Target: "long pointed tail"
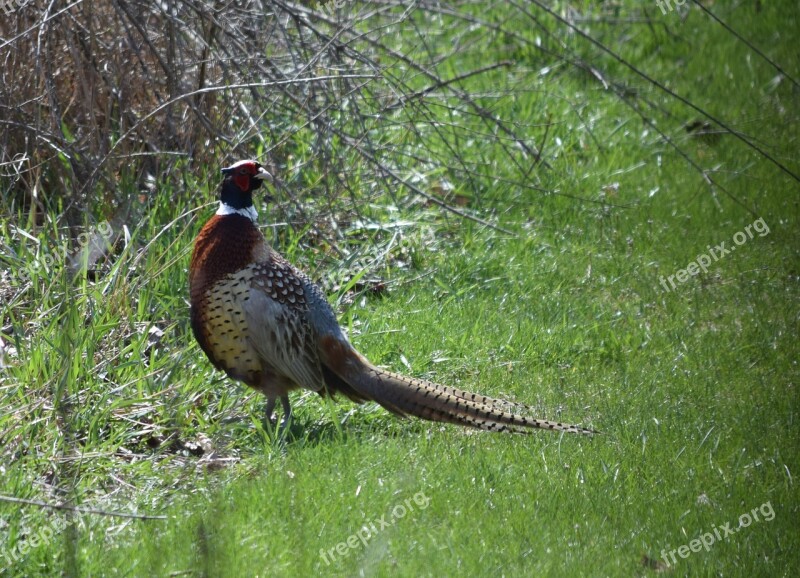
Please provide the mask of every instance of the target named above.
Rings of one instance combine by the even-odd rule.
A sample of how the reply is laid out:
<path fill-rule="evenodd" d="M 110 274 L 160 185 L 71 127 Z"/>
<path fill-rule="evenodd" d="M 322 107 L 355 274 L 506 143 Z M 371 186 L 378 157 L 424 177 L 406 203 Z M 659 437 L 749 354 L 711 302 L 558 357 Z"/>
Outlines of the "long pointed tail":
<path fill-rule="evenodd" d="M 388 410 L 402 416 L 411 415 L 432 421 L 452 423 L 488 431 L 525 432 L 535 428 L 591 435 L 597 432 L 587 428 L 524 416 L 507 410 L 518 404 L 488 397 L 386 371 L 374 366 L 349 345 L 333 338 L 326 338 L 322 348 L 325 365 L 352 389 L 347 395 L 354 399 L 362 398 L 375 401 Z"/>

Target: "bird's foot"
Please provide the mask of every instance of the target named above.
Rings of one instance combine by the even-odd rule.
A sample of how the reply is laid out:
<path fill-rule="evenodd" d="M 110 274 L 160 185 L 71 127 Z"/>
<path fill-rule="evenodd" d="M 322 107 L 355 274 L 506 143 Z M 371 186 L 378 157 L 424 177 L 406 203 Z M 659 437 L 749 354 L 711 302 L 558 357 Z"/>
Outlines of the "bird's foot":
<path fill-rule="evenodd" d="M 292 422 L 292 413 L 289 401 L 288 396 L 280 396 L 283 412 L 283 417 L 278 426 L 278 421 L 275 415 L 275 409 L 277 398 L 268 398 L 266 409 L 266 415 L 265 430 L 277 433 L 277 438 L 283 440 L 288 432 Z"/>

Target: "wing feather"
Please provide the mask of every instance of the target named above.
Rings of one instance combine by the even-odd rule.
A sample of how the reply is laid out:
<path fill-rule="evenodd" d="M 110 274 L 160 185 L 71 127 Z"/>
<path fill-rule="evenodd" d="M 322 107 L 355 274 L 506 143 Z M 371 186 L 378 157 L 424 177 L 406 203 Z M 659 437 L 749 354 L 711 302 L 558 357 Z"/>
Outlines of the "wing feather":
<path fill-rule="evenodd" d="M 252 347 L 256 350 L 262 362 L 278 374 L 309 390 L 318 391 L 324 387 L 324 379 L 316 346 L 316 337 L 313 329 L 308 322 L 307 308 L 303 291 L 293 278 L 272 263 L 268 266 L 254 265 L 255 269 L 248 297 L 242 304 L 249 332 L 248 338 Z"/>

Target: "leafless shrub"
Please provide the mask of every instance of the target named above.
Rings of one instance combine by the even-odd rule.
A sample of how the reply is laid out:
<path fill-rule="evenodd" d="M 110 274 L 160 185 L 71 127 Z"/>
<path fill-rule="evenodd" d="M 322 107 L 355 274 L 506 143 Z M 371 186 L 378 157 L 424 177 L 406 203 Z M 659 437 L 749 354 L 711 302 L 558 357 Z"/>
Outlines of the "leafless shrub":
<path fill-rule="evenodd" d="M 341 0 L 296 3 L 283 0 L 75 0 L 64 7 L 50 0 L 31 0 L 0 22 L 0 191 L 4 205 L 42 213 L 42 199 L 61 199 L 70 223 L 81 221 L 79 209 L 102 207 L 105 219 L 125 212 L 131 203 L 127 197 L 163 178 L 179 179 L 175 167 L 217 166 L 230 158 L 256 155 L 276 165 L 277 173 L 291 180 L 286 192 L 305 202 L 290 201 L 294 217 L 305 221 L 304 210 L 319 213 L 338 199 L 350 199 L 353 212 L 374 192 L 395 192 L 400 187 L 460 215 L 479 220 L 476 213 L 443 199 L 453 181 L 470 190 L 479 206 L 481 189 L 490 181 L 524 189 L 536 188 L 536 172 L 548 134 L 549 118 L 499 118 L 492 110 L 493 99 L 511 97 L 513 81 L 488 95 L 471 92 L 465 79 L 503 67 L 506 80 L 559 64 L 615 93 L 648 122 L 647 113 L 662 114 L 661 103 L 640 98 L 625 78 L 607 73 L 607 63 L 616 61 L 657 90 L 700 113 L 795 177 L 740 131 L 730 131 L 725 124 L 632 66 L 597 40 L 601 35 L 581 31 L 574 23 L 589 22 L 616 35 L 618 26 L 656 26 L 643 11 L 620 20 L 612 8 L 599 8 L 590 19 L 570 10 L 565 18 L 543 3 L 455 1 Z M 464 146 L 479 140 L 503 152 L 504 176 L 497 176 L 494 164 L 463 153 Z M 509 60 L 474 67 L 475 53 L 488 40 L 508 48 Z M 445 27 L 451 47 L 435 46 L 437 30 Z M 585 48 L 573 48 L 561 36 L 580 35 Z M 521 35 L 514 21 L 529 24 L 535 35 Z M 438 171 L 438 182 L 424 182 L 417 177 Z M 713 186 L 718 186 L 701 167 L 690 163 Z M 522 54 L 526 66 L 510 61 Z M 453 122 L 442 122 L 443 111 Z"/>
<path fill-rule="evenodd" d="M 432 124 L 424 129 L 409 121 L 409 110 L 425 121 L 424 99 L 440 91 L 449 95 L 439 103 L 485 117 L 492 130 L 508 137 L 511 160 L 530 154 L 524 169 L 528 173 L 539 157 L 535 149 L 458 88 L 459 80 L 483 71 L 467 71 L 457 78 L 441 79 L 422 51 L 415 59 L 399 53 L 383 41 L 386 31 L 406 25 L 411 10 L 399 3 L 332 2 L 310 6 L 274 0 L 164 0 L 158 3 L 144 0 L 77 0 L 66 6 L 36 1 L 23 6 L 0 22 L 0 163 L 4 198 L 39 214 L 45 209 L 41 199 L 61 198 L 71 225 L 80 220 L 80 211 L 101 199 L 107 215 L 129 205 L 130 188 L 121 191 L 120 181 L 144 187 L 157 175 L 168 173 L 178 160 L 215 166 L 229 158 L 267 151 L 273 164 L 312 163 L 328 177 L 315 184 L 328 202 L 338 194 L 352 195 L 352 164 L 345 165 L 335 145 L 351 149 L 363 170 L 360 174 L 361 191 L 393 189 L 400 182 L 444 207 L 443 201 L 409 180 L 403 167 L 411 162 L 425 169 L 436 161 L 418 150 L 426 144 L 400 145 L 390 136 L 402 130 L 420 135 L 445 130 Z M 454 167 L 472 178 L 469 166 Z M 488 64 L 488 70 L 508 63 Z"/>

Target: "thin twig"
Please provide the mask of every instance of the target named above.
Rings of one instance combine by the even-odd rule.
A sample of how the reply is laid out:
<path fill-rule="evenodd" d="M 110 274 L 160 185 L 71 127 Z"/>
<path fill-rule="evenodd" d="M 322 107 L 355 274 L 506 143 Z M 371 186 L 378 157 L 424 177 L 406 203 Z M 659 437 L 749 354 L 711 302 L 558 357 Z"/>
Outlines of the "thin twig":
<path fill-rule="evenodd" d="M 48 509 L 63 510 L 87 514 L 93 514 L 112 517 L 116 517 L 138 519 L 167 519 L 167 516 L 155 515 L 147 515 L 118 512 L 112 512 L 88 508 L 77 507 L 64 504 L 52 504 L 36 500 L 23 499 L 9 496 L 0 495 L 0 501 L 30 505 Z"/>
<path fill-rule="evenodd" d="M 771 59 L 763 52 L 733 29 L 697 0 L 692 0 L 694 4 L 719 24 L 740 41 L 770 64 L 780 73 L 792 82 L 796 87 L 800 88 L 800 83 L 789 74 L 778 64 Z"/>
<path fill-rule="evenodd" d="M 795 180 L 800 182 L 800 176 L 791 170 L 752 141 L 747 135 L 735 130 L 726 123 L 684 97 L 671 90 L 662 83 L 648 75 L 620 56 L 615 52 L 543 4 L 538 0 L 531 0 L 531 2 L 596 46 L 639 76 L 671 96 L 710 120 L 747 145 Z M 515 3 L 513 4 L 527 14 L 527 10 Z"/>

